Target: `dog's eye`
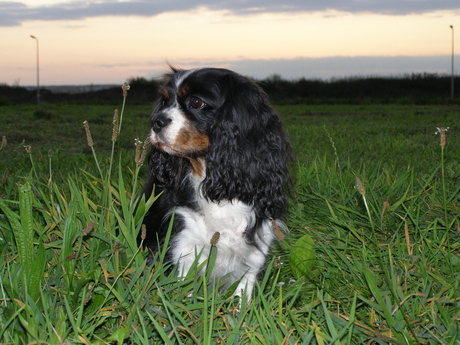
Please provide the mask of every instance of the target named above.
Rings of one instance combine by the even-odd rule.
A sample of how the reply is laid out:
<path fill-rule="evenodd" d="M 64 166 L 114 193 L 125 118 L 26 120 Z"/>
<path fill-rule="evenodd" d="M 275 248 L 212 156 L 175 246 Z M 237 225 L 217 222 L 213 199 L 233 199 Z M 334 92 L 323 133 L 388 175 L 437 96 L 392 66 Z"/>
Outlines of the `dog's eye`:
<path fill-rule="evenodd" d="M 203 100 L 198 97 L 194 96 L 192 96 L 189 100 L 189 104 L 192 108 L 197 109 L 202 109 L 207 105 Z"/>

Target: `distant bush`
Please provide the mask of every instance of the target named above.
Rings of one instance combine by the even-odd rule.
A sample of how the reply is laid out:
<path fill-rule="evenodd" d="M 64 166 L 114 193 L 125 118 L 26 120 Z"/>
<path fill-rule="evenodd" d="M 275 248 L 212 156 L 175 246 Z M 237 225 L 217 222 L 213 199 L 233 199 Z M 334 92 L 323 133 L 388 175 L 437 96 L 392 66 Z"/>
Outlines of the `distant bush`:
<path fill-rule="evenodd" d="M 273 103 L 282 104 L 387 104 L 391 103 L 408 104 L 435 104 L 460 103 L 459 97 L 453 100 L 450 98 L 451 76 L 422 73 L 388 77 L 374 76 L 361 77 L 359 76 L 326 80 L 314 80 L 302 78 L 295 80 L 287 80 L 276 74 L 265 79 L 256 81 L 265 91 L 269 96 Z M 77 93 L 53 92 L 44 88 L 40 89 L 41 101 L 52 103 L 105 104 L 112 104 L 118 101 L 122 92 L 121 87 L 114 87 Z M 136 77 L 127 80 L 131 87 L 128 98 L 131 104 L 152 104 L 157 97 L 158 87 L 158 80 Z M 36 93 L 23 88 L 0 85 L 0 105 L 11 103 L 36 103 Z M 455 80 L 455 84 L 459 85 L 460 75 Z"/>
<path fill-rule="evenodd" d="M 0 95 L 0 106 L 8 105 L 10 104 L 9 100 L 6 96 L 2 95 Z"/>
<path fill-rule="evenodd" d="M 46 110 L 40 109 L 41 110 L 37 110 L 33 113 L 33 117 L 36 119 L 43 120 L 50 120 L 55 119 L 60 117 Z"/>
<path fill-rule="evenodd" d="M 339 79 L 323 80 L 308 80 L 303 78 L 289 81 L 283 79 L 278 75 L 271 76 L 258 82 L 275 103 L 292 104 L 296 103 L 311 104 L 324 103 L 333 104 L 338 102 L 348 104 L 391 103 L 437 104 L 449 102 L 451 81 L 450 76 L 445 76 L 423 73 L 425 74 L 410 74 L 394 77 L 378 77 L 374 76 L 364 77 L 351 77 Z M 459 77 L 454 81 L 458 84 Z"/>
<path fill-rule="evenodd" d="M 3 102 L 16 103 L 33 103 L 37 101 L 36 95 L 36 91 L 30 91 L 24 88 L 20 87 L 13 87 L 1 84 L 0 87 L 0 99 L 2 99 L 2 104 Z"/>

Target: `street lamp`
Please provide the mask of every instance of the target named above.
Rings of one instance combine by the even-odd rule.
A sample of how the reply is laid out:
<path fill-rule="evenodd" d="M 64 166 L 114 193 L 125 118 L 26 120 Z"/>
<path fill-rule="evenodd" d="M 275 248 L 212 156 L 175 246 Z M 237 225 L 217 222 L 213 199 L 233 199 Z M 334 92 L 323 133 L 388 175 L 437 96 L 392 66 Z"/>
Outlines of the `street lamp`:
<path fill-rule="evenodd" d="M 30 35 L 31 38 L 36 40 L 36 51 L 37 59 L 36 57 L 37 63 L 37 104 L 40 104 L 40 94 L 39 73 L 39 42 L 38 38 L 32 35 Z"/>
<path fill-rule="evenodd" d="M 454 29 L 453 25 L 450 25 L 450 27 L 452 31 L 452 48 L 451 67 L 451 97 L 453 100 L 454 96 Z"/>

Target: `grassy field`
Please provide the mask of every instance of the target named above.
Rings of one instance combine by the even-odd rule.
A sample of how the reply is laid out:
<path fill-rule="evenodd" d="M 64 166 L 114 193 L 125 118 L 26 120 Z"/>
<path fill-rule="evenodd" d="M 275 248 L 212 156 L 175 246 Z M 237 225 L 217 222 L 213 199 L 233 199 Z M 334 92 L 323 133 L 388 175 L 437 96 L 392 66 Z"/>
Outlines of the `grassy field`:
<path fill-rule="evenodd" d="M 142 144 L 149 125 L 150 106 L 130 106 L 128 97 L 119 135 L 114 139 L 112 121 L 115 107 L 80 105 L 0 106 L 0 136 L 6 136 L 0 155 L 0 343 L 13 344 L 386 344 L 458 344 L 460 339 L 460 146 L 459 129 L 460 109 L 454 106 L 278 106 L 297 154 L 292 169 L 294 184 L 286 238 L 277 244 L 254 294 L 252 303 L 238 308 L 238 301 L 212 287 L 216 283 L 192 275 L 179 282 L 166 272 L 159 252 L 155 266 L 147 268 L 136 243 L 144 210 L 153 200 L 144 201 L 135 213 L 133 204 L 146 172 L 141 160 Z M 307 272 L 291 269 L 290 258 L 307 250 L 314 259 Z M 88 146 L 83 120 L 88 120 L 93 146 Z M 300 237 L 313 240 L 314 246 L 295 244 Z"/>

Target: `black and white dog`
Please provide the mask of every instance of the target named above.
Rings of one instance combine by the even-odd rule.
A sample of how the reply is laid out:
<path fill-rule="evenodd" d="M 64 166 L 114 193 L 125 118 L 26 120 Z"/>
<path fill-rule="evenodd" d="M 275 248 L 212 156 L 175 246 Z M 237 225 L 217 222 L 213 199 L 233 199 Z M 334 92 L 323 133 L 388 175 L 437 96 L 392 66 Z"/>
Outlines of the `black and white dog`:
<path fill-rule="evenodd" d="M 166 74 L 159 92 L 161 97 L 152 113 L 150 139 L 153 146 L 149 159 L 150 176 L 143 189 L 147 199 L 152 193 L 161 194 L 143 219 L 147 230 L 144 244 L 152 251 L 157 251 L 165 238 L 171 218 L 174 214 L 173 228 L 168 250 L 169 259 L 176 265 L 180 276 L 186 276 L 198 254 L 200 263 L 207 259 L 213 244 L 217 247 L 217 257 L 212 275 L 227 279 L 224 289 L 239 281 L 234 295 L 242 296 L 244 291 L 249 301 L 258 274 L 263 267 L 277 228 L 283 228 L 283 219 L 287 206 L 286 186 L 289 179 L 287 165 L 290 155 L 290 144 L 278 116 L 268 103 L 268 97 L 255 83 L 240 75 L 226 69 L 206 68 L 183 70 L 172 68 L 171 73 Z"/>

